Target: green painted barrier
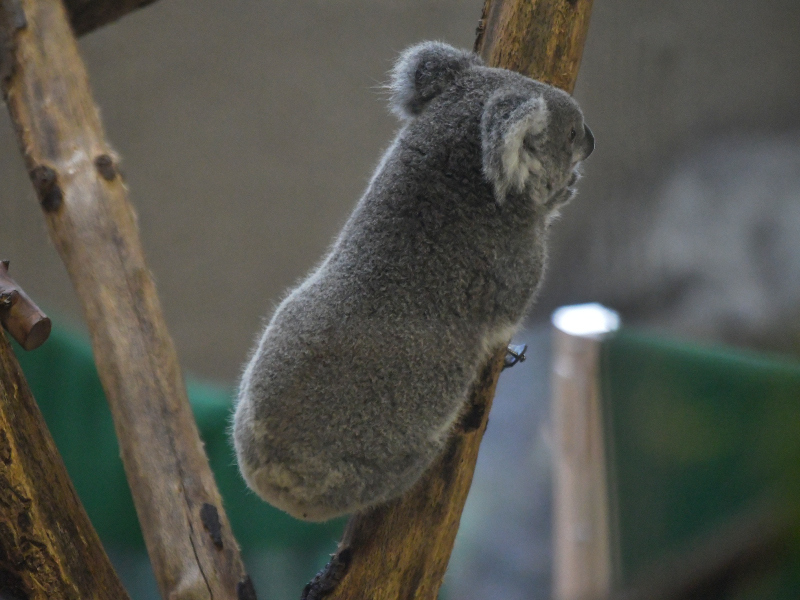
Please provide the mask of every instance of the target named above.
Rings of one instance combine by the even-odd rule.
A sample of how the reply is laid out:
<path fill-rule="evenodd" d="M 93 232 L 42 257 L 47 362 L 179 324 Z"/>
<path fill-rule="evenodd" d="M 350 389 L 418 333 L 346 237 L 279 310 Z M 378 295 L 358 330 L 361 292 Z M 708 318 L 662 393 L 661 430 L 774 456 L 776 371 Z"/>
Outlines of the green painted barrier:
<path fill-rule="evenodd" d="M 606 423 L 619 579 L 626 585 L 643 569 L 661 557 L 681 551 L 768 496 L 781 498 L 789 509 L 800 510 L 800 362 L 725 349 L 709 349 L 659 339 L 624 330 L 604 341 L 601 357 L 602 391 Z M 760 588 L 736 598 L 800 599 L 800 558 L 797 551 L 778 572 L 763 581 Z"/>

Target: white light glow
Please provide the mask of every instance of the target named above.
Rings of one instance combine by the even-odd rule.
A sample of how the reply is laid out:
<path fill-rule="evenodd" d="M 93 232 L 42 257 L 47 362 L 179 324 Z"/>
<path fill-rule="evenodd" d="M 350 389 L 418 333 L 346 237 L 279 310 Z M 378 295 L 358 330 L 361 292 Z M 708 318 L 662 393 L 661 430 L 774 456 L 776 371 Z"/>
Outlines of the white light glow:
<path fill-rule="evenodd" d="M 620 323 L 619 314 L 597 303 L 588 303 L 561 307 L 552 314 L 552 322 L 555 327 L 564 332 L 571 335 L 587 337 L 600 337 L 605 334 L 618 330 Z"/>

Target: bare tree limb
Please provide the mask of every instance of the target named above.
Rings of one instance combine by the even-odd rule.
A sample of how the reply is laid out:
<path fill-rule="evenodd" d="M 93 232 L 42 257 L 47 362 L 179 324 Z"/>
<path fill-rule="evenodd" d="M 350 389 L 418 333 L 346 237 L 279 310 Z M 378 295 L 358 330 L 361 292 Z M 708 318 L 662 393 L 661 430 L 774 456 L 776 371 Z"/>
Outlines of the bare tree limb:
<path fill-rule="evenodd" d="M 81 36 L 118 19 L 130 12 L 153 3 L 156 0 L 63 0 L 69 16 L 69 20 L 76 35 Z"/>
<path fill-rule="evenodd" d="M 0 598 L 25 598 L 29 600 L 50 600 L 56 598 L 66 600 L 126 600 L 128 596 L 117 577 L 79 500 L 52 439 L 5 336 L 0 332 Z"/>
<path fill-rule="evenodd" d="M 61 0 L 0 0 L 0 37 L 3 60 L 0 72 L 5 97 L 18 137 L 18 141 L 44 213 L 50 235 L 67 268 L 80 299 L 89 328 L 98 369 L 112 412 L 125 468 L 146 543 L 162 596 L 171 599 L 234 599 L 252 590 L 204 452 L 188 400 L 171 338 L 167 332 L 152 278 L 145 262 L 134 214 L 89 89 L 87 75 Z"/>
<path fill-rule="evenodd" d="M 444 453 L 416 486 L 399 500 L 352 518 L 332 560 L 303 591 L 303 600 L 312 600 L 324 597 L 343 600 L 353 598 L 434 600 L 437 596 L 449 559 L 472 478 L 478 453 L 505 353 L 502 348 L 484 369 L 470 396 L 470 410 Z M 490 65 L 517 70 L 572 91 L 576 80 L 584 41 L 586 37 L 592 0 L 487 0 L 478 30 L 476 49 Z"/>
<path fill-rule="evenodd" d="M 513 70 L 558 87 L 572 94 L 576 80 L 588 29 L 593 0 L 485 0 L 482 17 L 478 27 L 475 51 L 481 55 L 488 64 Z"/>

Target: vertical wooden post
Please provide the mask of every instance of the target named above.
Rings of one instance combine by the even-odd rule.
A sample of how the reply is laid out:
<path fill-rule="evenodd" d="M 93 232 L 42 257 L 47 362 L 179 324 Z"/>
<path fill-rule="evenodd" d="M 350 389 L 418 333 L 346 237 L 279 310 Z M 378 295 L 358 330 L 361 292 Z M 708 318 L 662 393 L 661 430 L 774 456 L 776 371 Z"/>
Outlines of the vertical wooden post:
<path fill-rule="evenodd" d="M 599 380 L 600 339 L 618 326 L 618 318 L 615 313 L 596 304 L 565 307 L 554 312 L 553 400 L 552 409 L 555 444 L 554 485 L 554 594 L 555 600 L 580 600 L 605 597 L 610 592 L 612 567 L 604 427 Z"/>

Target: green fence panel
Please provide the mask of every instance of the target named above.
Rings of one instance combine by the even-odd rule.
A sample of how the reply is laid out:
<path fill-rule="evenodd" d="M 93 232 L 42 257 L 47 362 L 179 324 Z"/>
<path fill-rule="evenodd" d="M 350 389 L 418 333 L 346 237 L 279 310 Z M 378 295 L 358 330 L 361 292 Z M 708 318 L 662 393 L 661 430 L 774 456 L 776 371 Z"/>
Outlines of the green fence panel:
<path fill-rule="evenodd" d="M 766 494 L 777 495 L 796 507 L 800 496 L 800 363 L 793 360 L 725 349 L 703 348 L 623 330 L 603 342 L 601 380 L 606 425 L 620 583 L 628 583 L 636 574 L 659 558 L 682 550 L 757 503 Z M 800 599 L 800 560 L 790 560 L 780 574 L 772 579 L 769 590 L 762 589 L 752 598 Z"/>

